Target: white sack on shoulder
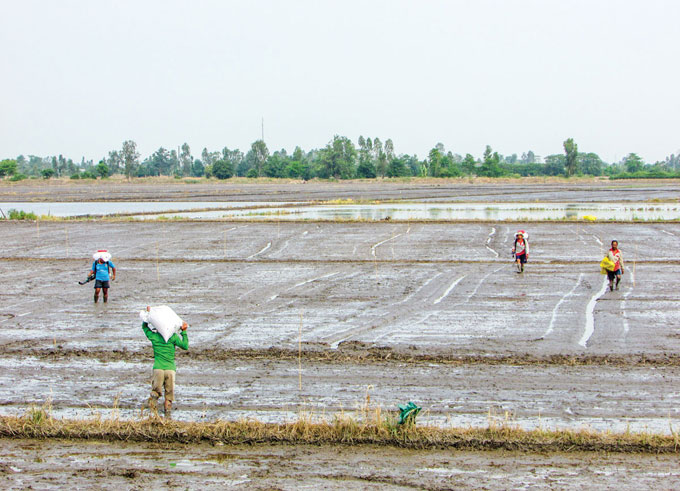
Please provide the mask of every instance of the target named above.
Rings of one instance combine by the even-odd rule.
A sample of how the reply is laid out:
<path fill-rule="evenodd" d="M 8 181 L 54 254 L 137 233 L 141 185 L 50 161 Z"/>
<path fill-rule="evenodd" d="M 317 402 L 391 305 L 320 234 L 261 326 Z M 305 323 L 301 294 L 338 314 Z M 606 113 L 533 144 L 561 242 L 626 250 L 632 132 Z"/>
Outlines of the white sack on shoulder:
<path fill-rule="evenodd" d="M 179 332 L 183 322 L 181 319 L 170 307 L 163 305 L 164 306 L 151 307 L 149 311 L 144 310 L 140 312 L 140 316 L 143 322 L 150 324 L 150 327 L 161 335 L 164 339 L 167 342 L 173 334 Z"/>
<path fill-rule="evenodd" d="M 106 262 L 110 261 L 111 257 L 112 257 L 110 253 L 107 251 L 103 250 L 101 251 L 97 251 L 97 252 L 93 254 L 93 258 L 96 262 L 100 258 L 101 258 Z"/>

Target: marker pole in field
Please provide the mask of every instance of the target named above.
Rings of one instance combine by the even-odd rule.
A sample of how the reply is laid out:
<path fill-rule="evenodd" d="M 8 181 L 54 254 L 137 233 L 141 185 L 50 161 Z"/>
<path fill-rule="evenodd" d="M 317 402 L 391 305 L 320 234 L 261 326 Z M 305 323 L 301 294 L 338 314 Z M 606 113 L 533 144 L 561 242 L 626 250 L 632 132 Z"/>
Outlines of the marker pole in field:
<path fill-rule="evenodd" d="M 635 288 L 636 276 L 636 261 L 638 249 L 637 247 L 637 243 L 636 242 L 635 249 L 635 253 L 633 263 L 633 285 Z"/>
<path fill-rule="evenodd" d="M 302 380 L 301 357 L 301 340 L 303 320 L 303 311 L 301 311 L 300 314 L 299 336 L 298 349 L 298 361 L 299 383 L 299 390 L 302 390 Z"/>

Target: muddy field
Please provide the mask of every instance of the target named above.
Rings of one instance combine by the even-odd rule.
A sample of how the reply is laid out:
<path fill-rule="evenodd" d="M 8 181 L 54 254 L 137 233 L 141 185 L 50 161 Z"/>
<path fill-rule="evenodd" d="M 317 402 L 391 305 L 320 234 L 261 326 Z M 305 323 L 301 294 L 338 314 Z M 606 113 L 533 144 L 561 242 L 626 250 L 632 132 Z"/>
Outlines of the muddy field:
<path fill-rule="evenodd" d="M 500 224 L 157 223 L 43 222 L 39 227 L 29 222 L 0 224 L 4 240 L 0 286 L 0 341 L 3 345 L 0 403 L 5 414 L 52 397 L 55 411 L 68 415 L 91 413 L 93 407 L 110 407 L 118 396 L 121 407 L 133 415 L 145 397 L 151 354 L 136 313 L 147 304 L 169 304 L 190 322 L 191 352 L 180 356 L 178 413 L 189 419 L 252 416 L 267 420 L 293 419 L 300 410 L 327 413 L 355 410 L 369 393 L 373 403 L 388 409 L 413 398 L 427 408 L 421 419 L 434 424 L 487 424 L 489 417 L 506 418 L 527 427 L 546 426 L 669 431 L 678 415 L 676 387 L 680 376 L 677 287 L 679 224 L 532 224 L 532 254 L 525 274 L 516 274 L 510 261 L 511 226 Z M 113 250 L 118 275 L 108 305 L 92 304 L 92 285 L 78 286 L 89 267 L 88 256 L 94 244 Z M 608 292 L 598 266 L 602 245 L 616 236 L 629 262 L 620 291 Z M 299 387 L 298 348 L 302 348 L 302 391 Z"/>
<path fill-rule="evenodd" d="M 645 489 L 665 490 L 677 488 L 680 482 L 676 456 L 652 456 L 572 453 L 547 455 L 511 452 L 418 451 L 370 446 L 295 446 L 248 445 L 228 446 L 88 443 L 70 441 L 0 440 L 0 450 L 3 456 L 0 466 L 0 484 L 5 489 L 43 489 L 57 487 L 76 489 L 90 488 L 95 481 L 98 487 L 109 489 L 355 489 L 578 489 L 590 488 Z"/>
<path fill-rule="evenodd" d="M 176 419 L 189 420 L 253 418 L 265 421 L 294 421 L 301 413 L 324 419 L 338 412 L 353 413 L 366 404 L 389 411 L 411 399 L 423 407 L 418 424 L 468 426 L 506 423 L 528 428 L 591 428 L 620 431 L 677 432 L 680 372 L 678 286 L 680 223 L 430 223 L 58 222 L 0 222 L 0 344 L 0 414 L 22 414 L 27 406 L 51 400 L 55 416 L 108 416 L 115 403 L 122 417 L 137 417 L 147 394 L 153 353 L 141 330 L 137 312 L 148 304 L 168 304 L 189 322 L 190 352 L 178 354 Z M 10 456 L 0 462 L 0 477 L 13 487 L 48 487 L 56 481 L 81 486 L 93 477 L 113 487 L 207 487 L 228 483 L 236 487 L 437 488 L 577 487 L 594 483 L 607 487 L 624 480 L 632 487 L 677 488 L 672 458 L 583 455 L 553 455 L 406 451 L 380 448 L 196 447 L 2 441 Z M 89 268 L 93 248 L 111 249 L 118 273 L 108 305 L 92 305 L 92 284 L 78 286 Z M 614 190 L 605 182 L 581 191 L 597 201 L 668 198 L 677 191 L 663 184 Z M 608 292 L 598 264 L 610 239 L 618 239 L 628 265 L 620 291 Z M 514 273 L 509 253 L 514 229 L 530 230 L 532 253 L 524 275 Z M 484 199 L 517 191 L 516 184 L 469 188 Z M 392 183 L 377 194 L 369 189 L 365 197 L 386 199 L 401 184 Z M 324 198 L 353 197 L 324 185 Z M 559 186 L 542 191 L 554 197 L 570 190 Z M 272 187 L 253 193 L 273 201 Z M 58 200 L 63 190 L 50 190 L 49 199 Z M 446 199 L 457 199 L 452 188 L 445 189 Z M 68 473 L 54 463 L 70 461 Z M 154 460 L 162 450 L 167 462 Z M 412 192 L 432 192 L 416 185 Z M 200 199 L 197 193 L 180 199 Z"/>
<path fill-rule="evenodd" d="M 68 179 L 56 180 L 28 180 L 17 182 L 0 181 L 0 202 L 33 201 L 90 201 L 105 200 L 128 201 L 247 201 L 282 202 L 346 199 L 361 200 L 395 200 L 477 202 L 507 202 L 530 201 L 553 202 L 597 202 L 658 200 L 677 201 L 680 197 L 676 180 L 640 180 L 574 179 L 567 181 L 555 178 L 534 178 L 503 180 L 473 179 L 426 179 L 383 181 L 376 180 L 331 182 L 311 181 L 269 182 L 265 180 L 189 181 L 161 178 L 151 178 L 130 183 L 121 179 L 74 181 Z"/>

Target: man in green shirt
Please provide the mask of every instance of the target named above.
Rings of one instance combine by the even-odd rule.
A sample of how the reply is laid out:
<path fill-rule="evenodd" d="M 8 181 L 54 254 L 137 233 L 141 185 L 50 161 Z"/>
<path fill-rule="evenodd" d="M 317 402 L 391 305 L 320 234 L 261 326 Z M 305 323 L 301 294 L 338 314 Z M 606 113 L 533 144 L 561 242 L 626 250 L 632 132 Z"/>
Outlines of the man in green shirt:
<path fill-rule="evenodd" d="M 176 370 L 175 359 L 175 346 L 179 347 L 184 350 L 188 350 L 188 337 L 186 332 L 188 325 L 184 321 L 181 330 L 181 339 L 176 332 L 166 342 L 160 334 L 151 330 L 146 322 L 142 322 L 142 328 L 145 334 L 152 344 L 154 352 L 154 360 L 152 382 L 151 396 L 149 399 L 149 408 L 153 413 L 157 413 L 157 401 L 162 394 L 164 388 L 164 414 L 167 419 L 171 419 L 172 402 L 174 398 L 175 374 Z M 151 308 L 147 306 L 147 312 Z"/>

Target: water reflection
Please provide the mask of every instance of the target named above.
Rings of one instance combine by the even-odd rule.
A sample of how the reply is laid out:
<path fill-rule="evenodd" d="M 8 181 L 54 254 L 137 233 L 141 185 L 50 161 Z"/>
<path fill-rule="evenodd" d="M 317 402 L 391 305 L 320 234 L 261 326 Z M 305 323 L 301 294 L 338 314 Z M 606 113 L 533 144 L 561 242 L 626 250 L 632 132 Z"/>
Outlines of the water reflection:
<path fill-rule="evenodd" d="M 83 203 L 0 203 L 0 207 L 5 213 L 11 208 L 41 215 L 68 216 L 125 214 L 139 220 L 174 217 L 186 219 L 311 220 L 352 220 L 377 221 L 389 219 L 396 220 L 556 220 L 575 219 L 590 215 L 594 216 L 599 220 L 680 220 L 680 206 L 676 203 L 627 203 L 623 204 L 601 203 L 434 203 L 395 203 L 328 205 L 311 205 L 303 203 L 223 202 L 87 202 Z M 197 211 L 208 208 L 213 209 L 209 211 Z M 147 213 L 142 216 L 135 213 Z"/>
<path fill-rule="evenodd" d="M 39 216 L 45 215 L 50 216 L 63 217 L 93 215 L 106 215 L 140 213 L 159 212 L 159 213 L 177 210 L 197 210 L 209 208 L 220 208 L 224 211 L 228 209 L 259 206 L 279 205 L 283 203 L 245 202 L 76 202 L 7 202 L 0 203 L 0 207 L 6 214 L 10 208 L 34 213 Z"/>

